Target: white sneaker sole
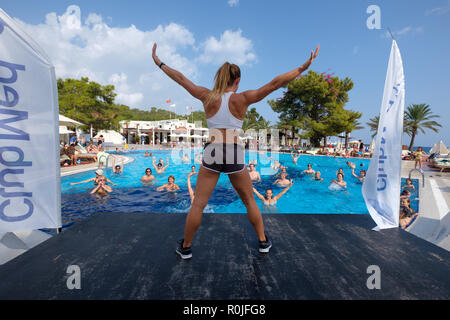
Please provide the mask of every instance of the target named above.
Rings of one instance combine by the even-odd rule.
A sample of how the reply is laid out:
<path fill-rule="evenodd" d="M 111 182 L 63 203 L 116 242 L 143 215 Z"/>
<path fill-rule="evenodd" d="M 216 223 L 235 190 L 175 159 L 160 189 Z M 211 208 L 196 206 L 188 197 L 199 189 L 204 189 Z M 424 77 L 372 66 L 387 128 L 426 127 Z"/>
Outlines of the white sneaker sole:
<path fill-rule="evenodd" d="M 259 248 L 259 252 L 262 253 L 268 253 L 272 246 L 271 244 L 269 247 L 262 249 L 264 248 Z"/>
<path fill-rule="evenodd" d="M 180 252 L 177 250 L 176 249 L 176 253 L 183 259 L 188 259 L 192 258 L 192 254 L 185 255 Z"/>

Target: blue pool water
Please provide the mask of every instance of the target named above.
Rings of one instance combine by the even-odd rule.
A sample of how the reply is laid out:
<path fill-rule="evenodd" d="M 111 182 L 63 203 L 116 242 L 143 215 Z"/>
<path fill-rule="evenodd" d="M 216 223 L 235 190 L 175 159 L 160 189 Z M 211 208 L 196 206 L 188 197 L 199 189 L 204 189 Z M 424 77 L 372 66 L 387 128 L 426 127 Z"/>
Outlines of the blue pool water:
<path fill-rule="evenodd" d="M 138 152 L 126 153 L 135 160 L 126 165 L 122 174 L 117 175 L 111 172 L 111 168 L 104 169 L 106 177 L 118 185 L 113 188 L 113 192 L 104 198 L 99 198 L 88 193 L 93 187 L 93 182 L 74 186 L 70 186 L 70 182 L 76 182 L 88 179 L 95 176 L 93 171 L 82 173 L 61 178 L 62 198 L 62 211 L 63 225 L 66 227 L 79 220 L 96 213 L 121 212 L 189 212 L 190 202 L 187 186 L 187 177 L 193 163 L 182 163 L 167 150 L 149 150 L 157 159 L 161 158 L 165 160 L 169 157 L 170 166 L 163 174 L 159 175 L 153 170 L 152 158 L 144 157 L 144 152 Z M 270 213 L 339 213 L 368 214 L 361 192 L 361 185 L 358 180 L 351 175 L 351 170 L 345 163 L 349 160 L 355 163 L 357 167 L 356 172 L 362 169 L 368 170 L 369 159 L 350 159 L 303 155 L 299 158 L 297 166 L 293 163 L 289 154 L 273 154 L 283 165 L 287 166 L 288 178 L 294 180 L 294 184 L 288 192 L 279 200 L 276 208 L 271 208 Z M 205 211 L 212 213 L 246 213 L 245 207 L 232 187 L 227 176 L 222 174 Z M 268 187 L 273 189 L 274 196 L 284 189 L 272 184 L 277 178 L 270 168 L 270 164 L 261 163 L 267 159 L 256 153 L 246 152 L 246 160 L 258 159 L 257 169 L 261 174 L 262 182 L 253 184 L 262 195 Z M 337 168 L 343 168 L 347 185 L 347 191 L 332 191 L 328 189 L 331 180 L 335 179 Z M 175 193 L 159 192 L 155 188 L 165 183 L 170 175 L 175 176 L 175 183 L 179 185 L 181 190 Z M 143 186 L 139 179 L 144 175 L 146 168 L 151 168 L 157 181 L 154 186 Z M 318 182 L 310 180 L 312 176 L 303 174 L 302 171 L 306 169 L 309 162 L 314 170 L 320 170 L 324 181 Z M 261 205 L 261 201 L 256 199 L 263 213 L 269 211 Z M 191 179 L 194 189 L 197 179 L 195 174 Z M 191 158 L 198 151 L 192 150 Z M 194 163 L 198 172 L 199 165 Z"/>

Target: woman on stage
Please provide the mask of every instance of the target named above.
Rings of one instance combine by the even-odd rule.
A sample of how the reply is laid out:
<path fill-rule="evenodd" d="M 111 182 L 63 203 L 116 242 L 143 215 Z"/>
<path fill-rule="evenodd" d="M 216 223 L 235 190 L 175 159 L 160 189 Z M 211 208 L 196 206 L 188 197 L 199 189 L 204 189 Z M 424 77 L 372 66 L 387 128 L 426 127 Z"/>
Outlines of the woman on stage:
<path fill-rule="evenodd" d="M 287 73 L 278 76 L 268 83 L 258 89 L 236 93 L 241 79 L 240 69 L 237 65 L 226 62 L 220 67 L 215 76 L 215 84 L 212 90 L 196 85 L 188 79 L 180 72 L 168 66 L 160 60 L 156 54 L 156 42 L 153 47 L 152 57 L 156 65 L 173 80 L 183 87 L 195 98 L 203 103 L 210 135 L 210 141 L 205 146 L 202 163 L 199 170 L 195 191 L 195 197 L 186 219 L 184 238 L 179 243 L 176 251 L 184 260 L 192 257 L 191 243 L 197 230 L 201 223 L 203 212 L 222 172 L 228 175 L 230 181 L 246 207 L 248 218 L 254 228 L 258 238 L 260 252 L 268 252 L 273 245 L 265 233 L 262 216 L 254 197 L 252 183 L 248 172 L 245 168 L 244 148 L 238 144 L 238 139 L 245 115 L 249 106 L 260 101 L 274 91 L 284 86 L 307 70 L 318 54 L 319 45 L 315 52 L 311 51 L 310 58 L 301 66 Z"/>

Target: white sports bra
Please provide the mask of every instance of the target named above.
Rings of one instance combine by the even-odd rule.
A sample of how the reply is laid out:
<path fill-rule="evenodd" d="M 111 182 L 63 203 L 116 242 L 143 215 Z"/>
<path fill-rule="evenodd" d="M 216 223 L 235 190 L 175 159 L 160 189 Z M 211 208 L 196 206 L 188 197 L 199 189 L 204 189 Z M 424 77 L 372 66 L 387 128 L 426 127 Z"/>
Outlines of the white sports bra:
<path fill-rule="evenodd" d="M 209 129 L 217 128 L 218 129 L 237 129 L 235 130 L 241 129 L 243 124 L 243 120 L 238 119 L 234 116 L 232 114 L 229 109 L 229 97 L 235 92 L 227 92 L 222 95 L 221 100 L 221 104 L 219 110 L 211 117 L 206 119 L 207 123 Z"/>

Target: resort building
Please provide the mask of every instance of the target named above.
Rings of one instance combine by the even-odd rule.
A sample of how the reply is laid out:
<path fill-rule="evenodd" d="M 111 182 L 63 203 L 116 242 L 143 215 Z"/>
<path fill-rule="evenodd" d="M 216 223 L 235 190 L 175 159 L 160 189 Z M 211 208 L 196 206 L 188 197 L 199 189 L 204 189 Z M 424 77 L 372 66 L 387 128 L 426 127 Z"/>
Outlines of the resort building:
<path fill-rule="evenodd" d="M 143 121 L 125 120 L 120 122 L 120 133 L 126 137 L 128 143 L 133 143 L 137 142 L 143 144 L 165 144 L 173 142 L 193 142 L 196 144 L 200 144 L 208 138 L 209 134 L 208 128 L 203 128 L 200 121 L 194 123 L 190 123 L 186 120 L 174 119 L 169 120 L 149 121 Z"/>

